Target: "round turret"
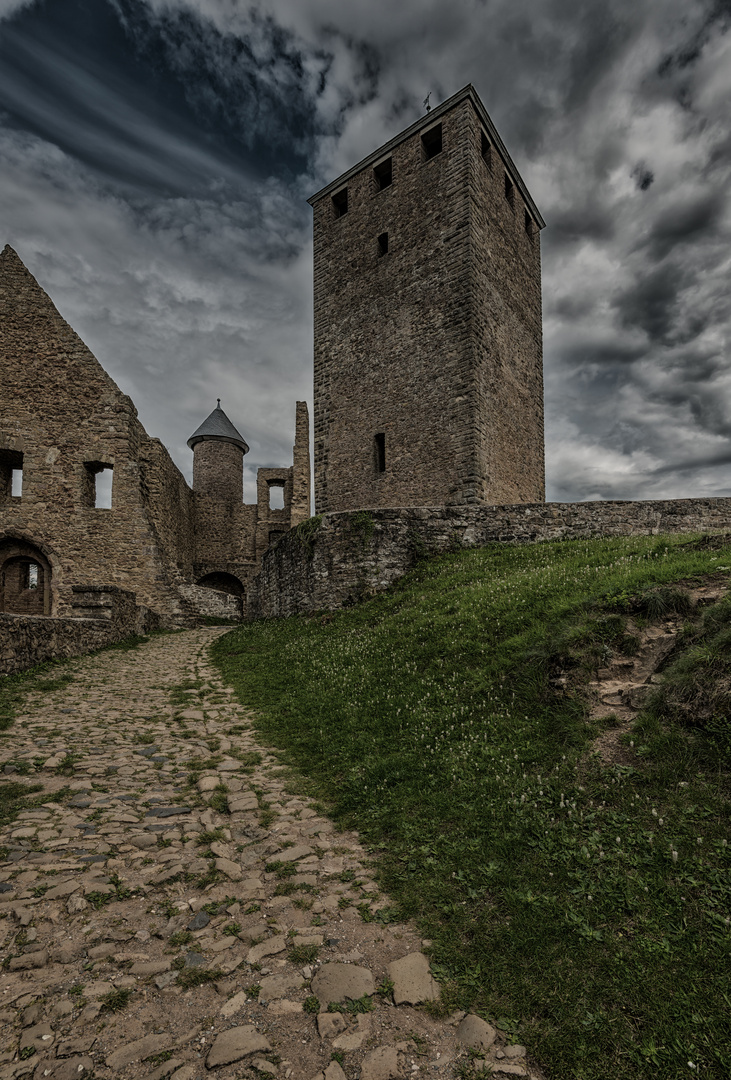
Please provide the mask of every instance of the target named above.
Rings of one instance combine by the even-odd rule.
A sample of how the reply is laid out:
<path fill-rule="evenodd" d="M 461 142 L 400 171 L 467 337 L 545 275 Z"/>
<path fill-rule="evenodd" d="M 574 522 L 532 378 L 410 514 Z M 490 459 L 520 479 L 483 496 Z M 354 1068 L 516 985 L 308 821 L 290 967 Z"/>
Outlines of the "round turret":
<path fill-rule="evenodd" d="M 221 408 L 217 398 L 217 406 L 186 442 L 194 452 L 193 473 L 193 489 L 196 493 L 222 499 L 229 499 L 241 502 L 243 490 L 243 458 L 250 448 Z"/>

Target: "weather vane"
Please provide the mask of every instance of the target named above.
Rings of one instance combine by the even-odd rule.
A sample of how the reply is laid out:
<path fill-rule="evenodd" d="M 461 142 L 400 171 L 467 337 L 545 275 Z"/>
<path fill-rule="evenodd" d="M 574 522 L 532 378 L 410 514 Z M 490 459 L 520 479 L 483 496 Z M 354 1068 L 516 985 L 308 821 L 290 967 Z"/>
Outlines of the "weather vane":
<path fill-rule="evenodd" d="M 427 95 L 423 102 L 423 104 L 427 112 L 431 111 L 431 107 L 429 101 L 431 94 L 431 90 Z"/>

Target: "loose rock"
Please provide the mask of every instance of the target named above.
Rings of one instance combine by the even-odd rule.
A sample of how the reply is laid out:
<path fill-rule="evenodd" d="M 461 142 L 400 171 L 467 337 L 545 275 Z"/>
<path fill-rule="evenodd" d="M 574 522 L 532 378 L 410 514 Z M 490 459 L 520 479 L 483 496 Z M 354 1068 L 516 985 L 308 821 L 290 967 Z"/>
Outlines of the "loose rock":
<path fill-rule="evenodd" d="M 352 965 L 336 963 L 325 963 L 320 969 L 312 981 L 312 991 L 322 1003 L 341 1003 L 349 999 L 354 1000 L 375 993 L 375 980 L 369 969 Z"/>
<path fill-rule="evenodd" d="M 428 958 L 422 953 L 415 952 L 389 964 L 388 969 L 389 975 L 394 984 L 393 998 L 396 1005 L 405 1003 L 416 1004 L 439 999 L 439 987 L 431 975 Z"/>
<path fill-rule="evenodd" d="M 218 1035 L 206 1059 L 206 1064 L 209 1069 L 219 1066 L 233 1063 L 255 1053 L 271 1050 L 269 1040 L 250 1025 L 246 1025 L 232 1028 L 222 1034 Z"/>

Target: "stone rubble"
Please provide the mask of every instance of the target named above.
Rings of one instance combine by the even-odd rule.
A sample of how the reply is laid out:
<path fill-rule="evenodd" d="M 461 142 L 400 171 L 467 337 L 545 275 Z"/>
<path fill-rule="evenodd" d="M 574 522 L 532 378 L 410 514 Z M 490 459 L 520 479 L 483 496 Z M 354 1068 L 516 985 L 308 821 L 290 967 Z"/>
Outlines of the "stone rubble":
<path fill-rule="evenodd" d="M 114 649 L 70 663 L 73 680 L 62 689 L 30 691 L 14 724 L 3 737 L 0 782 L 42 783 L 38 802 L 0 832 L 0 1079 L 192 1080 L 276 1077 L 283 1080 L 393 1080 L 414 1075 L 451 1078 L 460 1062 L 502 1076 L 542 1077 L 525 1053 L 479 1017 L 438 1017 L 438 989 L 415 927 L 377 921 L 390 899 L 380 894 L 366 853 L 356 833 L 338 833 L 330 821 L 288 790 L 287 775 L 272 752 L 257 743 L 247 714 L 207 660 L 207 649 L 222 629 L 203 628 L 154 638 L 134 650 Z"/>

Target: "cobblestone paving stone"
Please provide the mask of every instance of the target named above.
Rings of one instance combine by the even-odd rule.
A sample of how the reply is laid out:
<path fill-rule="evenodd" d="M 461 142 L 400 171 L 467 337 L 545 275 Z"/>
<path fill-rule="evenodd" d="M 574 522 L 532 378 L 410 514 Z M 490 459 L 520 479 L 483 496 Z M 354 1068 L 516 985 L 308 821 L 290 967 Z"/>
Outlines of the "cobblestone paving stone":
<path fill-rule="evenodd" d="M 71 662 L 72 683 L 50 692 L 29 692 L 21 713 L 0 743 L 3 781 L 42 782 L 49 797 L 66 787 L 69 795 L 26 811 L 0 834 L 0 1077 L 63 1080 L 80 1077 L 185 1080 L 278 1077 L 288 1080 L 453 1076 L 457 1064 L 472 1057 L 499 1076 L 541 1077 L 518 1048 L 478 1017 L 437 1018 L 424 1004 L 439 994 L 415 927 L 377 922 L 377 912 L 389 904 L 370 875 L 368 858 L 355 833 L 341 833 L 302 798 L 290 795 L 278 760 L 255 740 L 250 718 L 207 660 L 207 647 L 222 629 L 204 628 L 155 638 L 131 651 L 113 649 Z M 337 1002 L 345 1011 L 326 1011 Z"/>

